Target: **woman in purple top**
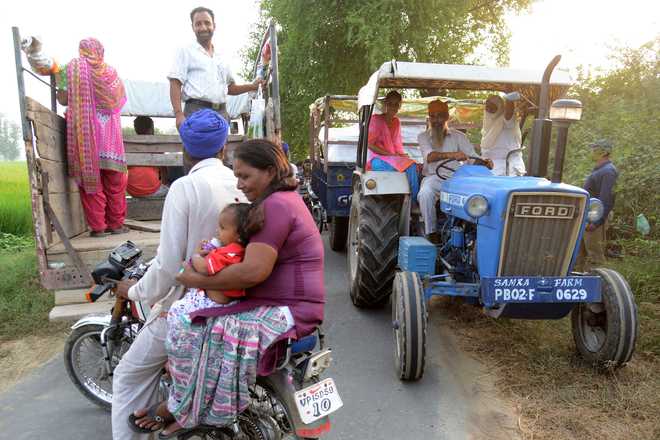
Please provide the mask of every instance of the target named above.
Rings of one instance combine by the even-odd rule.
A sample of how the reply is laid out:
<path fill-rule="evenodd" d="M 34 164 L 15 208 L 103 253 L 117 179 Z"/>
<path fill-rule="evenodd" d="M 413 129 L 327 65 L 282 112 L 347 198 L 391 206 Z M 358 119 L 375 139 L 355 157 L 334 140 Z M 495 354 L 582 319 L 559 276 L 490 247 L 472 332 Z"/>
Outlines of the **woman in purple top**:
<path fill-rule="evenodd" d="M 246 297 L 237 304 L 196 311 L 189 316 L 184 314 L 169 328 L 166 343 L 169 367 L 173 383 L 168 401 L 151 408 L 147 417 L 129 420 L 134 429 L 150 432 L 169 424 L 160 437 L 183 433 L 182 429 L 191 428 L 200 424 L 220 426 L 231 422 L 249 403 L 248 387 L 256 381 L 256 373 L 267 374 L 274 368 L 273 350 L 267 351 L 275 342 L 288 338 L 296 339 L 310 334 L 322 322 L 325 298 L 323 269 L 324 253 L 322 241 L 314 221 L 300 196 L 294 191 L 297 185 L 286 158 L 278 146 L 266 140 L 252 140 L 239 145 L 234 156 L 234 173 L 238 180 L 238 187 L 253 204 L 249 220 L 263 224 L 262 229 L 251 237 L 242 262 L 227 267 L 213 276 L 202 275 L 187 267 L 176 279 L 187 287 L 215 290 L 247 290 Z"/>

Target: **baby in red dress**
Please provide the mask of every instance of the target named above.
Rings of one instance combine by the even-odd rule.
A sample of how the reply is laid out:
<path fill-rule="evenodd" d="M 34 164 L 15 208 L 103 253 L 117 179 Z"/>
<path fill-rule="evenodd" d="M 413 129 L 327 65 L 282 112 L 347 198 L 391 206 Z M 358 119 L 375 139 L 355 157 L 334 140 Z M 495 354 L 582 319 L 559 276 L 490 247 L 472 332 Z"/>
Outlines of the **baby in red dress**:
<path fill-rule="evenodd" d="M 242 261 L 245 249 L 250 237 L 261 229 L 262 225 L 250 221 L 248 217 L 251 205 L 247 203 L 233 203 L 226 206 L 220 213 L 216 239 L 204 240 L 197 247 L 190 261 L 191 265 L 197 272 L 211 276 L 228 266 Z M 173 304 L 170 309 L 168 319 L 175 319 L 183 314 L 187 315 L 193 311 L 228 304 L 244 296 L 245 290 L 220 291 L 216 290 L 205 290 L 190 288 L 184 297 Z"/>

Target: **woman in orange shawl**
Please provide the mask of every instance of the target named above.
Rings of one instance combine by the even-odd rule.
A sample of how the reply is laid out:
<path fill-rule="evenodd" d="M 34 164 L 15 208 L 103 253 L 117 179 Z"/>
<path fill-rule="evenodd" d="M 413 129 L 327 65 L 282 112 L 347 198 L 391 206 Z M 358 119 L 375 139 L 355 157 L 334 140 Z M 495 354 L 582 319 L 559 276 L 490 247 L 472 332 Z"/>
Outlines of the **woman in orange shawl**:
<path fill-rule="evenodd" d="M 402 99 L 398 92 L 393 90 L 388 93 L 384 100 L 384 112 L 380 115 L 372 115 L 370 122 L 368 136 L 368 155 L 367 168 L 376 171 L 397 171 L 406 173 L 410 188 L 412 200 L 416 200 L 419 187 L 419 181 L 416 162 L 409 157 L 403 148 L 401 134 L 400 121 L 396 115 L 400 108 Z"/>
<path fill-rule="evenodd" d="M 62 105 L 69 105 L 66 112 L 67 132 L 67 152 L 69 175 L 74 178 L 80 189 L 80 196 L 86 219 L 91 231 L 92 236 L 123 233 L 129 230 L 123 225 L 126 213 L 126 204 L 125 195 L 127 180 L 127 170 L 121 128 L 120 111 L 126 101 L 124 86 L 115 69 L 104 62 L 104 49 L 101 43 L 92 37 L 81 41 L 79 45 L 79 57 L 70 61 L 60 74 L 58 99 Z"/>

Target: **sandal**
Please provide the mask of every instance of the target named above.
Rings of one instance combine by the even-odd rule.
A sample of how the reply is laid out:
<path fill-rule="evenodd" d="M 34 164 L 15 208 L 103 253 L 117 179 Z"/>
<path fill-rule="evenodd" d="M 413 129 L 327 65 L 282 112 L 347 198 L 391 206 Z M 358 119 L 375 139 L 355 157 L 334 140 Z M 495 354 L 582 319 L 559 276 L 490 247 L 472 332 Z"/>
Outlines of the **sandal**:
<path fill-rule="evenodd" d="M 126 226 L 124 225 L 121 226 L 113 229 L 111 228 L 106 229 L 106 232 L 110 234 L 117 235 L 127 233 L 131 230 Z"/>
<path fill-rule="evenodd" d="M 127 422 L 129 426 L 134 432 L 139 433 L 149 434 L 164 428 L 168 424 L 174 421 L 174 419 L 170 420 L 156 414 L 157 410 L 163 402 L 159 402 L 149 407 L 145 415 L 141 416 L 136 416 L 133 411 L 129 416 Z M 144 428 L 136 424 L 137 420 L 146 417 L 150 417 L 153 421 L 162 425 L 161 427 L 156 429 L 148 428 Z"/>

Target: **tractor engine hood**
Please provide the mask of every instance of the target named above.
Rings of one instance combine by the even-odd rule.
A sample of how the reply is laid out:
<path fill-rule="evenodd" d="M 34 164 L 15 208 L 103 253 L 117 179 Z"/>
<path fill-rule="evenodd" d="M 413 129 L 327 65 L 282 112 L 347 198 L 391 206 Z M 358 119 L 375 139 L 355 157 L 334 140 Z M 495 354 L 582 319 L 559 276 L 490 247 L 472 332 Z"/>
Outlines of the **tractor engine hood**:
<path fill-rule="evenodd" d="M 510 194 L 516 192 L 545 192 L 575 194 L 589 198 L 588 192 L 578 187 L 562 183 L 552 183 L 548 179 L 536 177 L 517 177 L 495 176 L 486 167 L 473 165 L 464 165 L 455 172 L 452 177 L 444 182 L 442 192 L 440 196 L 441 204 L 441 209 L 445 214 L 455 216 L 467 221 L 495 229 L 501 228 L 507 208 Z M 485 197 L 488 202 L 488 210 L 481 218 L 472 217 L 465 209 L 465 205 L 469 198 L 478 195 Z"/>

